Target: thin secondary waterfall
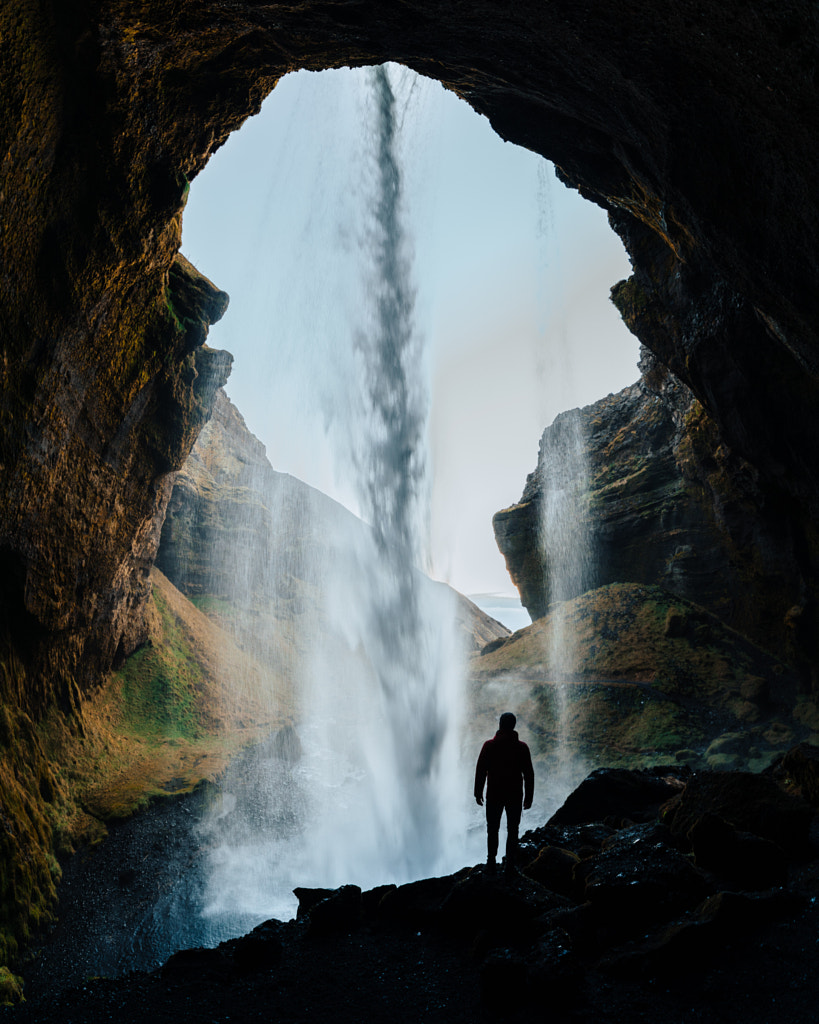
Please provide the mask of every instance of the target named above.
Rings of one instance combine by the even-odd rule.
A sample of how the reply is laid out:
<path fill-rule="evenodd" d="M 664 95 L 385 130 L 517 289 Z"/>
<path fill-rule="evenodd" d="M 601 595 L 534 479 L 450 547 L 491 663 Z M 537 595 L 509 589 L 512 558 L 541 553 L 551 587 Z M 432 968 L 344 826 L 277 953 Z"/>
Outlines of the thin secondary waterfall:
<path fill-rule="evenodd" d="M 589 475 L 582 417 L 579 410 L 572 410 L 559 415 L 543 435 L 537 469 L 540 491 L 539 544 L 544 577 L 544 604 L 550 611 L 551 628 L 547 656 L 548 675 L 554 687 L 557 748 L 555 752 L 559 775 L 567 782 L 572 781 L 579 754 L 574 748 L 571 734 L 569 689 L 577 664 L 575 638 L 564 603 L 585 592 L 590 582 L 593 565 L 593 546 L 589 531 L 585 505 L 588 494 Z"/>

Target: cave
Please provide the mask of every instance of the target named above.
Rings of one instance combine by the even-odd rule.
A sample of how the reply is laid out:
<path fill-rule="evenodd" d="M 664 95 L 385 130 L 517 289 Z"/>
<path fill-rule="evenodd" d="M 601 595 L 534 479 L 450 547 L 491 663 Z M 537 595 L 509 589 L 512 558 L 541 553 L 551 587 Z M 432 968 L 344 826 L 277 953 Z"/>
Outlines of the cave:
<path fill-rule="evenodd" d="M 155 2 L 139 7 L 103 0 L 97 5 L 23 3 L 0 16 L 3 34 L 2 289 L 2 549 L 11 571 L 3 598 L 5 742 L 34 750 L 30 724 L 60 709 L 68 724 L 111 665 L 144 643 L 149 577 L 175 472 L 183 464 L 229 371 L 230 357 L 205 345 L 208 325 L 222 316 L 228 297 L 179 255 L 182 213 L 189 182 L 288 71 L 396 62 L 438 80 L 487 117 L 500 137 L 553 160 L 563 181 L 606 210 L 632 261 L 633 275 L 615 289 L 614 299 L 626 323 L 661 366 L 690 388 L 706 412 L 710 449 L 742 460 L 742 485 L 787 551 L 786 580 L 766 611 L 776 643 L 792 654 L 807 689 L 817 685 L 817 506 L 819 502 L 817 228 L 818 11 L 804 0 L 707 3 L 524 2 L 508 10 L 486 2 L 447 5 L 415 0 L 389 7 L 355 0 L 287 5 Z M 13 783 L 16 811 L 37 846 L 43 816 L 27 805 L 20 782 Z M 26 879 L 47 903 L 52 882 L 39 853 Z M 41 751 L 30 763 L 41 792 L 50 793 L 52 770 Z M 3 949 L 12 953 L 30 934 L 25 923 Z M 7 835 L 2 857 L 18 855 Z"/>

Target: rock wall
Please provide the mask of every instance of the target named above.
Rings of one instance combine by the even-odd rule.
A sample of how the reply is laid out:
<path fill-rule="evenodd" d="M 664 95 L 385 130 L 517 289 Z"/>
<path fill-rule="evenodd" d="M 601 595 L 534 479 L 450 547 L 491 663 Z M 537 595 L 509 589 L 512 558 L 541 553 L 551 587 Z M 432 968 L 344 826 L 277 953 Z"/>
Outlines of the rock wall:
<path fill-rule="evenodd" d="M 641 381 L 588 407 L 561 414 L 542 436 L 538 467 L 528 478 L 520 502 L 494 515 L 495 537 L 523 601 L 534 620 L 547 613 L 550 568 L 538 536 L 544 503 L 551 489 L 568 483 L 550 478 L 544 455 L 568 418 L 578 421 L 585 444 L 588 477 L 567 482 L 576 489 L 576 512 L 591 540 L 593 557 L 585 586 L 562 596 L 575 598 L 581 591 L 619 582 L 657 584 L 674 594 L 704 606 L 731 626 L 792 663 L 810 680 L 815 664 L 813 633 L 817 587 L 805 554 L 813 540 L 802 531 L 800 523 L 783 512 L 780 493 L 745 460 L 721 443 L 717 428 L 693 394 L 644 349 Z"/>
<path fill-rule="evenodd" d="M 817 135 L 817 8 L 806 0 L 668 4 L 608 0 L 524 0 L 500 17 L 497 4 L 442 5 L 425 0 L 393 5 L 347 2 L 153 4 L 23 0 L 0 13 L 3 160 L 0 166 L 0 277 L 2 380 L 0 387 L 0 548 L 3 554 L 6 631 L 25 639 L 41 692 L 30 694 L 34 710 L 59 686 L 67 699 L 138 638 L 145 577 L 170 472 L 180 467 L 207 410 L 212 376 L 224 376 L 225 360 L 200 348 L 206 324 L 220 314 L 225 299 L 176 257 L 187 183 L 288 70 L 397 60 L 440 80 L 487 116 L 503 137 L 554 158 L 565 179 L 608 210 L 632 257 L 635 275 L 616 294 L 628 324 L 701 400 L 721 437 L 781 491 L 790 517 L 810 519 L 819 493 L 817 395 L 817 265 L 819 142 Z M 757 415 L 764 394 L 768 417 Z"/>
<path fill-rule="evenodd" d="M 177 475 L 162 529 L 156 564 L 183 593 L 222 618 L 228 609 L 219 605 L 224 601 L 249 621 L 271 615 L 279 621 L 272 630 L 257 628 L 251 642 L 257 646 L 268 632 L 277 644 L 297 620 L 296 632 L 318 628 L 321 635 L 327 635 L 324 584 L 343 563 L 343 547 L 369 542 L 369 527 L 337 502 L 294 477 L 274 471 L 267 459 L 264 446 L 247 428 L 243 418 L 223 390 L 217 393 L 212 419 L 205 425 L 184 467 Z M 509 636 L 509 630 L 458 593 L 456 611 L 459 630 L 470 653 L 490 642 Z M 272 663 L 280 660 L 282 653 L 274 650 L 267 654 Z M 233 632 L 240 637 L 245 628 L 233 624 Z"/>

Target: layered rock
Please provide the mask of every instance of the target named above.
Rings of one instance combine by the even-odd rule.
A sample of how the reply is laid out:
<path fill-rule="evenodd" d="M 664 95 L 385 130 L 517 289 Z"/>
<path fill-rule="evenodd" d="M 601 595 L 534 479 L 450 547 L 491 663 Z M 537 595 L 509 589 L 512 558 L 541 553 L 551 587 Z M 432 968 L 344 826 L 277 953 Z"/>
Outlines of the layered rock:
<path fill-rule="evenodd" d="M 212 419 L 207 423 L 175 483 L 162 530 L 157 565 L 181 591 L 218 616 L 220 599 L 249 616 L 271 615 L 282 621 L 306 614 L 309 619 L 323 616 L 324 588 L 345 555 L 344 549 L 373 544 L 369 528 L 337 502 L 292 476 L 274 471 L 267 459 L 264 446 L 247 428 L 241 415 L 222 390 L 217 395 Z M 459 628 L 470 652 L 509 635 L 509 630 L 458 593 L 456 611 Z"/>
<path fill-rule="evenodd" d="M 811 571 L 811 542 L 801 524 L 786 514 L 775 492 L 749 463 L 721 443 L 714 424 L 692 392 L 643 351 L 641 381 L 584 409 L 561 414 L 542 436 L 537 470 L 529 476 L 520 502 L 496 514 L 493 521 L 497 541 L 522 600 L 534 619 L 547 612 L 552 575 L 542 536 L 546 504 L 556 489 L 568 489 L 574 498 L 573 514 L 589 539 L 592 555 L 583 578 L 574 578 L 574 588 L 555 597 L 569 600 L 585 590 L 621 581 L 660 585 L 677 595 L 705 606 L 734 628 L 795 663 L 809 679 L 815 656 L 812 627 L 816 614 L 816 580 Z M 551 457 L 571 424 L 582 439 L 582 458 L 556 468 Z"/>
<path fill-rule="evenodd" d="M 544 778 L 561 769 L 561 758 L 586 766 L 622 764 L 628 766 L 678 760 L 694 766 L 762 768 L 797 739 L 819 739 L 819 720 L 813 700 L 799 692 L 799 677 L 790 667 L 728 627 L 713 614 L 658 587 L 633 584 L 613 584 L 556 605 L 550 613 L 509 637 L 486 646 L 470 663 L 473 705 L 485 728 L 497 714 L 498 695 L 513 704 L 533 736 L 533 751 L 542 763 Z M 554 666 L 549 653 L 569 637 L 574 656 L 570 670 Z"/>
<path fill-rule="evenodd" d="M 499 23 L 494 3 L 449 6 L 418 0 L 395 7 L 361 4 L 154 4 L 147 8 L 106 0 L 92 11 L 76 3 L 16 6 L 2 15 L 2 116 L 7 153 L 0 172 L 4 212 L 0 230 L 3 372 L 0 400 L 3 476 L 0 529 L 12 631 L 38 652 L 44 691 L 51 692 L 57 677 L 89 683 L 118 650 L 135 641 L 155 513 L 161 512 L 165 473 L 180 466 L 203 415 L 202 330 L 224 304 L 215 291 L 196 286 L 176 256 L 187 183 L 287 71 L 396 60 L 439 79 L 485 114 L 503 137 L 555 159 L 565 180 L 608 210 L 631 255 L 635 275 L 617 290 L 617 304 L 639 337 L 697 394 L 723 438 L 777 489 L 784 512 L 808 531 L 818 492 L 816 235 L 819 231 L 817 138 L 816 8 L 806 0 L 775 6 L 762 1 L 702 7 L 605 2 L 593 5 L 525 3 Z M 764 394 L 768 416 L 757 414 Z M 806 555 L 815 570 L 815 544 Z"/>

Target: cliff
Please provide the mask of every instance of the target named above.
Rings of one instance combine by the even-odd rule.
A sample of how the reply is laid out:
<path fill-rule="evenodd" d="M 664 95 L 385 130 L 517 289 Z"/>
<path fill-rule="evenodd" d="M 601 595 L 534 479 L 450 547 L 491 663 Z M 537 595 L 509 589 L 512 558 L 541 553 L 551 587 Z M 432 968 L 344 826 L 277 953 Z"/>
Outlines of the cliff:
<path fill-rule="evenodd" d="M 68 705 L 142 635 L 147 572 L 172 471 L 182 466 L 228 360 L 201 347 L 208 324 L 223 312 L 226 297 L 178 257 L 181 217 L 189 181 L 288 70 L 396 60 L 437 78 L 488 117 L 501 136 L 555 159 L 565 180 L 607 209 L 631 256 L 635 274 L 616 289 L 616 301 L 632 330 L 694 393 L 712 419 L 716 443 L 726 443 L 757 470 L 803 538 L 806 569 L 816 575 L 815 513 L 819 486 L 816 367 L 819 363 L 817 272 L 819 141 L 810 126 L 817 121 L 817 10 L 805 0 L 777 6 L 762 0 L 713 6 L 604 2 L 582 4 L 525 2 L 499 22 L 494 3 L 447 6 L 420 0 L 388 8 L 367 3 L 275 5 L 159 2 L 144 8 L 106 0 L 92 9 L 74 2 L 36 5 L 27 0 L 0 15 L 4 161 L 0 169 L 2 346 L 0 528 L 7 630 L 38 683 L 24 697 L 36 715 L 59 693 Z"/>
<path fill-rule="evenodd" d="M 660 585 L 670 593 L 704 606 L 732 627 L 795 665 L 809 681 L 815 670 L 815 650 L 811 622 L 815 613 L 816 585 L 806 553 L 804 532 L 784 511 L 775 492 L 748 462 L 720 442 L 715 425 L 693 394 L 644 351 L 641 381 L 584 409 L 561 414 L 542 436 L 538 466 L 528 478 L 520 502 L 494 515 L 495 536 L 522 600 L 535 620 L 547 612 L 552 572 L 541 539 L 542 520 L 551 494 L 562 488 L 573 495 L 572 513 L 589 539 L 590 553 L 583 580 L 575 577 L 569 590 L 554 597 L 565 600 L 607 584 L 631 582 Z M 567 449 L 566 432 L 580 438 L 580 458 Z M 551 456 L 565 459 L 559 470 Z"/>
<path fill-rule="evenodd" d="M 632 584 L 610 584 L 554 606 L 549 613 L 506 639 L 491 644 L 471 660 L 472 699 L 479 714 L 498 700 L 498 694 L 511 698 L 532 733 L 534 754 L 544 763 L 544 777 L 567 768 L 560 760 L 567 750 L 573 771 L 620 764 L 630 767 L 678 761 L 693 767 L 763 769 L 795 742 L 818 739 L 819 714 L 813 702 L 799 691 L 799 677 L 790 667 L 727 626 L 714 614 L 661 588 Z M 551 663 L 550 652 L 569 638 L 575 657 L 568 671 L 560 671 Z"/>
<path fill-rule="evenodd" d="M 198 4 L 22 0 L 0 11 L 0 205 L 0 466 L 0 524 L 2 695 L 10 824 L 4 834 L 3 906 L 40 908 L 49 885 L 47 864 L 34 886 L 25 835 L 47 847 L 53 775 L 68 766 L 37 751 L 36 725 L 55 713 L 69 732 L 82 730 L 82 706 L 109 669 L 148 636 L 149 569 L 174 472 L 182 467 L 230 361 L 203 346 L 207 326 L 223 313 L 227 297 L 178 256 L 182 213 L 189 182 L 288 70 L 396 61 L 437 78 L 487 117 L 502 137 L 554 159 L 564 180 L 604 207 L 631 255 L 634 275 L 616 288 L 615 299 L 629 327 L 701 402 L 709 426 L 700 435 L 718 464 L 721 450 L 747 462 L 766 503 L 792 536 L 806 587 L 793 606 L 802 650 L 815 666 L 816 511 L 819 504 L 819 265 L 819 141 L 818 8 L 807 0 L 668 4 L 655 0 L 522 1 L 503 13 L 489 0 L 450 5 L 418 0 L 392 5 L 358 2 L 263 4 L 209 0 Z M 777 597 L 772 618 L 779 623 L 784 603 Z"/>
<path fill-rule="evenodd" d="M 254 645 L 264 644 L 265 635 L 272 635 L 267 656 L 278 662 L 280 638 L 289 636 L 299 648 L 306 643 L 298 634 L 311 635 L 316 628 L 327 634 L 325 589 L 336 574 L 354 570 L 345 563 L 350 551 L 372 543 L 370 528 L 337 502 L 295 478 L 275 471 L 267 460 L 263 444 L 247 429 L 244 419 L 223 391 L 217 393 L 212 419 L 205 425 L 184 467 L 177 476 L 162 529 L 156 564 L 185 595 Z M 458 627 L 467 650 L 473 651 L 494 640 L 508 636 L 509 631 L 462 595 L 454 591 Z"/>

